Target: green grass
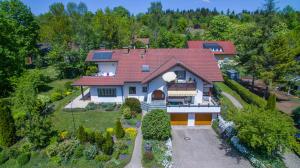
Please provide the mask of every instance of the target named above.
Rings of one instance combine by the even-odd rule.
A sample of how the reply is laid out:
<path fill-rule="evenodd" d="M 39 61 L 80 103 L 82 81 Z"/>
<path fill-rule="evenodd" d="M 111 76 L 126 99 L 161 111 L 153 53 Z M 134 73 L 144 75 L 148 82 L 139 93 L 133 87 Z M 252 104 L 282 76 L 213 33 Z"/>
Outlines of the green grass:
<path fill-rule="evenodd" d="M 247 103 L 241 98 L 239 94 L 227 86 L 225 83 L 221 82 L 216 82 L 215 85 L 219 87 L 222 91 L 226 92 L 236 98 L 243 106 L 247 106 L 249 104 Z"/>

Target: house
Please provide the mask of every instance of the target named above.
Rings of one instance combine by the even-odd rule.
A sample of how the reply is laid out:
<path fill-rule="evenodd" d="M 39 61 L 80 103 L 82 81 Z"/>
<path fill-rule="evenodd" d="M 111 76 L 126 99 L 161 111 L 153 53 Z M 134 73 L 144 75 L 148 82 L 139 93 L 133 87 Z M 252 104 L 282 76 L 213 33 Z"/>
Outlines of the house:
<path fill-rule="evenodd" d="M 214 54 L 215 58 L 218 62 L 219 66 L 222 67 L 222 64 L 226 61 L 232 60 L 233 57 L 237 55 L 236 49 L 234 44 L 230 41 L 188 41 L 188 48 L 195 48 L 208 49 Z"/>
<path fill-rule="evenodd" d="M 84 76 L 74 82 L 73 86 L 88 86 L 90 89 L 90 98 L 92 102 L 97 103 L 123 103 L 125 99 L 131 97 L 139 99 L 142 105 L 142 109 L 146 111 L 158 108 L 166 110 L 170 115 L 172 125 L 186 125 L 190 126 L 211 124 L 211 120 L 217 117 L 220 112 L 220 105 L 214 101 L 212 94 L 213 82 L 219 81 L 223 81 L 220 69 L 214 59 L 213 54 L 210 50 L 202 49 L 119 49 L 117 50 L 94 50 L 89 53 L 86 59 L 87 62 L 92 62 L 98 65 L 98 73 L 93 76 Z"/>

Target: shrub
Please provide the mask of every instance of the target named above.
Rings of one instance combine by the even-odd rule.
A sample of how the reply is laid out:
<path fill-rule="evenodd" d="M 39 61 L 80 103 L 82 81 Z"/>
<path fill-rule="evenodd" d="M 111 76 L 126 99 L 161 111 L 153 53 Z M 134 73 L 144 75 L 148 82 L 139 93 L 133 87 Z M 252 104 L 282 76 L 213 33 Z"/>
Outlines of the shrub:
<path fill-rule="evenodd" d="M 53 92 L 50 97 L 51 97 L 51 101 L 54 102 L 62 99 L 63 97 L 62 93 L 58 92 Z"/>
<path fill-rule="evenodd" d="M 101 149 L 102 148 L 102 144 L 106 141 L 105 140 L 101 132 L 100 131 L 96 131 L 95 134 L 95 142 L 97 146 L 97 147 Z"/>
<path fill-rule="evenodd" d="M 7 153 L 5 152 L 7 151 L 2 151 L 0 154 L 0 165 L 5 163 L 5 162 L 9 160 L 9 157 Z"/>
<path fill-rule="evenodd" d="M 154 158 L 154 156 L 152 152 L 151 151 L 147 151 L 144 153 L 144 157 L 143 157 L 145 161 L 152 161 Z"/>
<path fill-rule="evenodd" d="M 110 160 L 112 158 L 108 155 L 102 154 L 103 155 L 98 155 L 95 157 L 95 161 L 96 160 L 100 162 L 106 162 Z"/>
<path fill-rule="evenodd" d="M 26 164 L 30 161 L 31 153 L 29 152 L 25 153 L 24 153 L 18 156 L 17 159 L 18 164 L 22 166 Z"/>
<path fill-rule="evenodd" d="M 135 98 L 126 98 L 125 101 L 125 105 L 127 105 L 130 109 L 132 111 L 136 111 L 134 112 L 140 113 L 142 112 L 141 105 L 139 100 Z"/>
<path fill-rule="evenodd" d="M 275 94 L 270 94 L 270 96 L 268 98 L 266 108 L 268 110 L 275 110 L 276 106 L 276 98 Z"/>
<path fill-rule="evenodd" d="M 72 83 L 74 83 L 72 81 L 68 81 L 64 83 L 64 86 L 67 91 L 72 91 L 73 89 Z"/>
<path fill-rule="evenodd" d="M 137 133 L 137 129 L 135 128 L 126 128 L 125 131 L 126 136 L 127 135 L 132 139 L 134 139 L 136 137 Z"/>
<path fill-rule="evenodd" d="M 125 134 L 125 132 L 119 119 L 116 121 L 115 132 L 115 134 L 118 139 L 123 138 Z"/>
<path fill-rule="evenodd" d="M 247 103 L 256 105 L 256 106 L 264 108 L 266 106 L 266 102 L 265 99 L 262 98 L 251 92 L 247 89 L 235 81 L 231 80 L 226 77 L 224 77 L 224 80 L 226 84 L 227 85 L 232 89 L 236 91 Z"/>
<path fill-rule="evenodd" d="M 75 149 L 74 153 L 74 157 L 76 158 L 79 158 L 83 156 L 84 146 L 80 145 Z"/>
<path fill-rule="evenodd" d="M 171 131 L 170 120 L 168 115 L 164 110 L 156 109 L 157 110 L 153 110 L 145 115 L 145 116 L 142 123 L 142 128 L 143 136 L 145 139 L 162 140 L 166 140 L 171 137 Z"/>
<path fill-rule="evenodd" d="M 63 131 L 59 133 L 59 136 L 60 140 L 65 140 L 70 138 L 70 135 L 68 131 Z"/>
<path fill-rule="evenodd" d="M 106 130 L 110 135 L 114 135 L 115 133 L 115 132 L 114 128 L 107 128 Z"/>
<path fill-rule="evenodd" d="M 84 143 L 88 141 L 88 136 L 83 126 L 79 126 L 78 130 L 77 131 L 77 137 L 81 143 Z"/>
<path fill-rule="evenodd" d="M 87 141 L 91 143 L 95 143 L 95 132 L 91 130 L 88 129 L 86 132 L 87 132 Z"/>
<path fill-rule="evenodd" d="M 90 160 L 94 159 L 97 153 L 97 147 L 94 145 L 90 145 L 87 147 L 86 148 L 83 152 L 84 156 L 85 156 L 86 160 Z"/>
<path fill-rule="evenodd" d="M 85 108 L 85 109 L 90 110 L 94 110 L 98 109 L 98 105 L 92 102 L 88 103 L 88 104 Z"/>
<path fill-rule="evenodd" d="M 121 113 L 122 111 L 123 118 L 127 119 L 131 119 L 131 117 L 132 117 L 130 108 L 127 106 L 123 106 L 121 110 L 122 110 Z"/>
<path fill-rule="evenodd" d="M 105 154 L 110 155 L 113 153 L 113 147 L 114 143 L 112 138 L 109 132 L 107 132 L 106 135 L 105 141 L 103 145 L 102 146 L 102 150 Z"/>
<path fill-rule="evenodd" d="M 16 141 L 16 130 L 14 120 L 12 116 L 10 108 L 7 106 L 6 102 L 4 102 L 0 101 L 0 145 L 9 147 L 9 146 L 13 145 Z"/>
<path fill-rule="evenodd" d="M 300 107 L 298 107 L 292 111 L 292 116 L 296 125 L 299 126 L 300 126 Z"/>
<path fill-rule="evenodd" d="M 67 162 L 71 158 L 74 153 L 74 152 L 79 145 L 79 142 L 76 140 L 70 139 L 72 140 L 67 140 L 59 144 L 57 148 L 54 149 L 58 151 L 56 151 L 58 156 L 62 159 L 63 162 Z"/>

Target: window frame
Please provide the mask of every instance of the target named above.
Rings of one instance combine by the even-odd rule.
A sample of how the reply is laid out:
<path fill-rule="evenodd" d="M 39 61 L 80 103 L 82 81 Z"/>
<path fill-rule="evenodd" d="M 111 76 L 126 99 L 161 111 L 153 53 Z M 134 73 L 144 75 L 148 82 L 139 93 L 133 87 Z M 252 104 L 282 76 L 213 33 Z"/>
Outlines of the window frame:
<path fill-rule="evenodd" d="M 117 92 L 116 88 L 97 88 L 98 97 L 117 97 Z"/>
<path fill-rule="evenodd" d="M 174 71 L 176 75 L 177 80 L 186 80 L 186 71 L 184 70 L 176 70 L 178 71 Z M 180 79 L 178 73 L 182 73 L 183 72 L 184 73 L 183 77 L 180 77 Z"/>
<path fill-rule="evenodd" d="M 136 86 L 129 86 L 128 90 L 128 94 L 133 95 L 137 94 L 136 93 Z M 133 89 L 135 90 L 130 90 Z M 133 91 L 135 92 L 130 92 Z"/>
<path fill-rule="evenodd" d="M 148 91 L 148 87 L 147 86 L 143 86 L 142 88 L 142 92 L 145 93 L 149 92 Z"/>

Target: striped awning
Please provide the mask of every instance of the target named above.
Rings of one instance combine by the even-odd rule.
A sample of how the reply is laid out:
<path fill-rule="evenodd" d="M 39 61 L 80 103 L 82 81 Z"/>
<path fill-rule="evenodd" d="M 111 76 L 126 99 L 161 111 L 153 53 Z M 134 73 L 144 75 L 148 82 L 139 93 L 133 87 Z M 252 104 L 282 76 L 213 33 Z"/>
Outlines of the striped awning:
<path fill-rule="evenodd" d="M 176 97 L 189 96 L 195 96 L 197 94 L 196 90 L 191 90 L 193 91 L 168 91 L 168 96 Z"/>

